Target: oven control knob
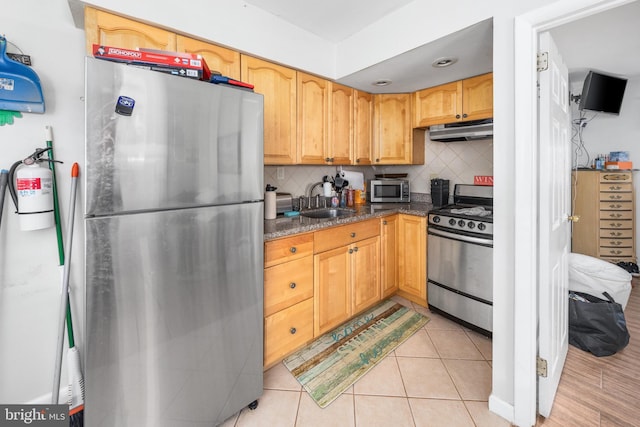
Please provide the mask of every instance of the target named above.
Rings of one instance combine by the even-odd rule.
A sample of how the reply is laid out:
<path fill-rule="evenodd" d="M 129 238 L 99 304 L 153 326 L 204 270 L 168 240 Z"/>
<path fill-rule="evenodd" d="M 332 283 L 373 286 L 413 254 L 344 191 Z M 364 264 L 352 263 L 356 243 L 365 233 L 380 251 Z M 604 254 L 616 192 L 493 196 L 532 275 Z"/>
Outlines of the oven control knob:
<path fill-rule="evenodd" d="M 464 227 L 465 226 L 465 222 L 464 220 L 460 220 L 459 219 L 458 224 L 460 227 Z"/>
<path fill-rule="evenodd" d="M 437 223 L 436 224 L 440 222 L 441 220 L 439 216 L 434 216 L 432 219 L 433 223 Z"/>
<path fill-rule="evenodd" d="M 478 229 L 482 231 L 486 229 L 486 225 L 484 223 L 480 223 L 479 225 L 478 223 Z"/>
<path fill-rule="evenodd" d="M 449 222 L 450 225 L 453 226 L 456 224 L 456 220 L 454 219 L 450 219 Z"/>
<path fill-rule="evenodd" d="M 470 221 L 469 221 L 467 225 L 469 229 L 474 229 L 475 227 L 475 223 Z"/>

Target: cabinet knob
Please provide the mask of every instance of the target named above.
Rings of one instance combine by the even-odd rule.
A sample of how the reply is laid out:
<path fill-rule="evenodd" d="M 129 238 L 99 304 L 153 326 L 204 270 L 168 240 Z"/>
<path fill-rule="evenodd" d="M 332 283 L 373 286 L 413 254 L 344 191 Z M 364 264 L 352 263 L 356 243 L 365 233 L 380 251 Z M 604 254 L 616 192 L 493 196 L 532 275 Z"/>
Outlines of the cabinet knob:
<path fill-rule="evenodd" d="M 349 249 L 348 252 L 350 254 L 352 254 L 354 252 L 353 249 Z"/>
<path fill-rule="evenodd" d="M 376 162 L 380 162 L 379 158 L 376 158 L 375 160 Z"/>
<path fill-rule="evenodd" d="M 291 253 L 296 253 L 297 250 L 296 247 L 291 247 L 290 250 Z"/>
<path fill-rule="evenodd" d="M 293 328 L 290 328 L 290 332 L 292 335 L 296 333 L 297 331 L 295 327 L 291 327 Z"/>
<path fill-rule="evenodd" d="M 353 232 L 349 235 L 353 238 L 357 237 L 356 236 L 356 233 L 354 232 Z"/>
<path fill-rule="evenodd" d="M 385 220 L 384 219 L 382 223 L 384 224 L 382 225 L 387 225 L 387 221 Z"/>
<path fill-rule="evenodd" d="M 291 282 L 289 286 L 290 286 L 291 289 L 295 289 L 296 288 L 296 284 L 295 282 Z"/>
<path fill-rule="evenodd" d="M 360 163 L 360 159 L 356 159 L 356 163 Z"/>
<path fill-rule="evenodd" d="M 461 118 L 459 114 L 456 114 L 455 118 L 456 116 L 456 119 L 460 119 Z"/>
<path fill-rule="evenodd" d="M 325 160 L 326 162 L 330 162 L 332 160 L 328 157 L 326 157 Z"/>
<path fill-rule="evenodd" d="M 355 253 L 356 252 L 358 251 L 358 247 L 354 247 L 353 249 Z"/>

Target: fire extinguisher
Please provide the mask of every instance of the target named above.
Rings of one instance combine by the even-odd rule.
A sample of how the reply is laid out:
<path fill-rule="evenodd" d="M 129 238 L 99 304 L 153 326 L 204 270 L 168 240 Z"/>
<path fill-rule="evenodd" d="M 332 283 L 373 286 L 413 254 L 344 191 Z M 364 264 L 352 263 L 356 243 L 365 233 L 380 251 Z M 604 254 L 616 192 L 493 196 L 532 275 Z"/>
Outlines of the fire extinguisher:
<path fill-rule="evenodd" d="M 28 157 L 13 164 L 9 171 L 9 190 L 18 214 L 20 229 L 24 231 L 37 230 L 55 226 L 53 200 L 53 177 L 52 172 L 49 168 L 43 167 L 39 164 L 52 160 L 42 158 L 43 154 L 51 148 L 38 149 Z"/>

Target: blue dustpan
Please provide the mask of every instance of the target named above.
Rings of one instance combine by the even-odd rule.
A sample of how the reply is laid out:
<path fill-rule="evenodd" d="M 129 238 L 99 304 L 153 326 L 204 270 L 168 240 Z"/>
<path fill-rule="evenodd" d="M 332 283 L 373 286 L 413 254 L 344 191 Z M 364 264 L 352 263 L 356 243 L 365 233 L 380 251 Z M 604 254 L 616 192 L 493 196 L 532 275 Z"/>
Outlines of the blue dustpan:
<path fill-rule="evenodd" d="M 6 56 L 6 39 L 0 35 L 0 110 L 5 110 L 35 113 L 44 113 L 45 107 L 42 90 L 39 77 L 31 68 L 25 65 L 11 59 Z"/>

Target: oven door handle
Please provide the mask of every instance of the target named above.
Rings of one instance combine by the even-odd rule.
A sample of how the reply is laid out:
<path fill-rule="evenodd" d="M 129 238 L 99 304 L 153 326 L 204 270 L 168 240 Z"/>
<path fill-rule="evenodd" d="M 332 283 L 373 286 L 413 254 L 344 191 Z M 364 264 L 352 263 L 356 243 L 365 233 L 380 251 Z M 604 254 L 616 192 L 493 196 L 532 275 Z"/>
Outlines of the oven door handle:
<path fill-rule="evenodd" d="M 428 234 L 445 238 L 447 238 L 464 242 L 479 244 L 480 245 L 493 247 L 493 239 L 487 239 L 445 231 L 431 227 L 428 230 Z"/>

